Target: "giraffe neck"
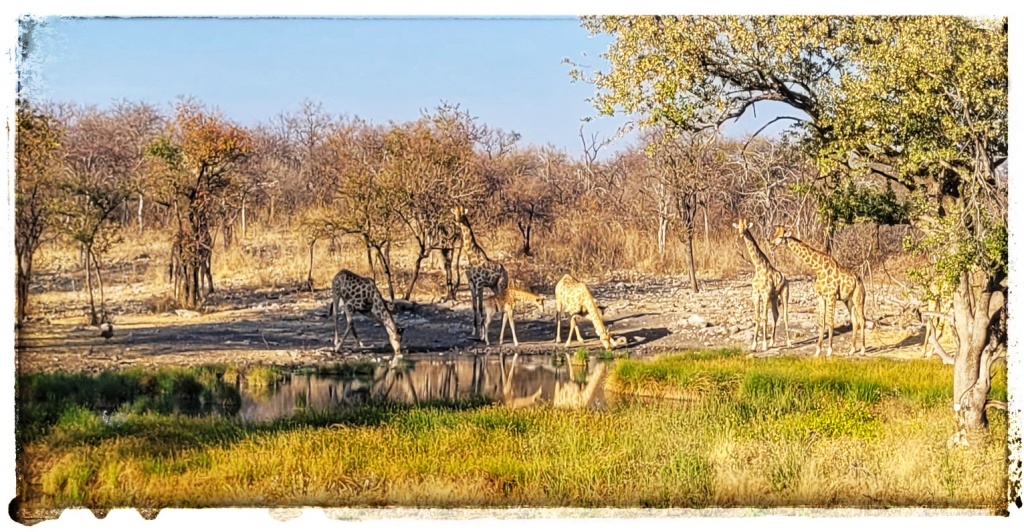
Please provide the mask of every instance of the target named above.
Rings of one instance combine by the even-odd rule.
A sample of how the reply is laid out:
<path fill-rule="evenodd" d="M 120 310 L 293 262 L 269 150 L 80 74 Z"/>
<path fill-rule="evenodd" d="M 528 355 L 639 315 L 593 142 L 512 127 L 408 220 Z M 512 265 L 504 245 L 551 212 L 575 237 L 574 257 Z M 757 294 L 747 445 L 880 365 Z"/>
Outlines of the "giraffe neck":
<path fill-rule="evenodd" d="M 790 250 L 798 257 L 819 276 L 829 271 L 829 266 L 834 265 L 834 261 L 827 255 L 817 250 L 797 239 L 793 237 L 789 237 L 785 241 Z"/>
<path fill-rule="evenodd" d="M 592 297 L 585 304 L 588 316 L 591 318 L 594 328 L 603 343 L 607 342 L 610 343 L 610 335 L 602 319 L 600 311 Z"/>
<path fill-rule="evenodd" d="M 758 274 L 762 274 L 767 271 L 771 270 L 770 262 L 757 245 L 756 242 L 748 230 L 744 230 L 742 236 L 753 264 Z"/>
<path fill-rule="evenodd" d="M 489 261 L 486 254 L 476 241 L 471 228 L 468 224 L 460 223 L 460 226 L 463 242 L 467 244 L 466 253 L 470 265 L 478 265 Z"/>

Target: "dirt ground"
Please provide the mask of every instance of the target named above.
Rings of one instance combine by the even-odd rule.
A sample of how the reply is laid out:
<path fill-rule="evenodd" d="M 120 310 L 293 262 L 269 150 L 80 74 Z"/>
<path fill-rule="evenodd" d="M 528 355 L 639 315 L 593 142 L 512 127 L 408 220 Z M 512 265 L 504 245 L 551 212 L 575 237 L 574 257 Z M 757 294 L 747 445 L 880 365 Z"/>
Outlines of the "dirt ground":
<path fill-rule="evenodd" d="M 211 296 L 201 313 L 190 311 L 150 312 L 144 302 L 154 296 L 128 284 L 119 289 L 114 282 L 107 294 L 115 332 L 111 339 L 101 338 L 98 328 L 85 325 L 81 291 L 53 280 L 34 296 L 35 315 L 16 336 L 18 372 L 54 371 L 91 372 L 127 367 L 183 366 L 214 363 L 241 366 L 264 364 L 289 366 L 326 364 L 352 357 L 384 358 L 391 354 L 383 329 L 369 317 L 356 315 L 355 326 L 370 348 L 362 349 L 350 338 L 340 353 L 332 353 L 333 333 L 327 289 L 310 292 L 297 287 L 260 290 L 220 288 Z M 691 292 L 685 275 L 643 275 L 627 272 L 586 280 L 600 305 L 606 305 L 605 322 L 613 336 L 626 338 L 622 347 L 634 357 L 684 348 L 737 346 L 748 350 L 753 331 L 749 277 L 731 280 L 701 279 L 698 293 Z M 472 317 L 468 294 L 463 289 L 458 303 L 418 300 L 399 305 L 395 318 L 405 329 L 402 350 L 412 357 L 458 354 L 486 354 L 515 349 L 524 354 L 541 354 L 564 351 L 562 344 L 555 345 L 554 302 L 549 300 L 544 311 L 529 310 L 516 319 L 519 348 L 512 347 L 509 333 L 503 347 L 496 346 L 501 318 L 491 321 L 491 347 L 472 339 Z M 923 330 L 918 326 L 906 328 L 894 324 L 898 309 L 884 301 L 893 288 L 868 285 L 866 356 L 919 357 Z M 789 323 L 794 347 L 784 352 L 811 356 L 816 339 L 816 310 L 811 278 L 792 278 Z M 835 355 L 848 356 L 851 329 L 845 308 L 839 304 Z M 589 320 L 581 320 L 586 348 L 600 350 Z M 785 324 L 780 318 L 777 337 L 784 346 Z M 778 348 L 752 354 L 769 357 L 781 353 Z M 541 293 L 553 298 L 553 287 Z"/>

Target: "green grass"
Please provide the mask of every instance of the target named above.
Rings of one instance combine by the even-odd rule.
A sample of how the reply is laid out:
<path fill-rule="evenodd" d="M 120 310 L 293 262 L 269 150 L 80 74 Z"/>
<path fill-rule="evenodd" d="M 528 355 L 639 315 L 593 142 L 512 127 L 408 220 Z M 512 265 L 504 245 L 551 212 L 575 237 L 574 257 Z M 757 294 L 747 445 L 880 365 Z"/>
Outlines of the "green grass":
<path fill-rule="evenodd" d="M 478 400 L 410 406 L 378 404 L 354 409 L 325 411 L 306 410 L 274 422 L 247 424 L 226 417 L 193 417 L 154 410 L 126 413 L 119 424 L 104 423 L 94 409 L 73 405 L 62 409 L 38 435 L 18 448 L 19 492 L 25 511 L 72 506 L 106 507 L 245 506 L 500 506 L 653 507 L 807 506 L 1004 508 L 1007 485 L 1007 418 L 1003 411 L 990 411 L 990 437 L 966 449 L 945 445 L 955 428 L 949 407 L 950 369 L 937 363 L 870 360 L 749 359 L 732 350 L 665 356 L 653 362 L 617 361 L 609 378 L 644 389 L 687 388 L 688 401 L 619 401 L 604 411 L 567 410 L 550 407 L 514 409 Z M 996 390 L 1005 390 L 1005 374 L 996 374 Z"/>
<path fill-rule="evenodd" d="M 152 370 L 132 369 L 118 372 L 106 371 L 94 376 L 82 374 L 59 373 L 45 373 L 18 375 L 16 382 L 16 441 L 24 442 L 43 435 L 70 409 L 82 409 L 100 412 L 104 410 L 139 413 L 153 411 L 163 413 L 183 412 L 196 414 L 218 409 L 229 414 L 236 412 L 240 404 L 240 396 L 236 387 L 225 377 L 235 371 L 232 367 L 206 366 Z"/>

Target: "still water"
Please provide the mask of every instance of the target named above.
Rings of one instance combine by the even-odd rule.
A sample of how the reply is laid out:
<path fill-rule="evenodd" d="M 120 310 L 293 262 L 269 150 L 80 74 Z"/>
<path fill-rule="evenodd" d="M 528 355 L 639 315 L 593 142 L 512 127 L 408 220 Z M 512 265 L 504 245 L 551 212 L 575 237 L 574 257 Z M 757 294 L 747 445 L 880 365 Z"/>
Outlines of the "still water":
<path fill-rule="evenodd" d="M 599 409 L 606 407 L 611 397 L 606 398 L 602 390 L 608 363 L 591 358 L 586 365 L 567 364 L 562 356 L 518 355 L 452 356 L 408 358 L 394 368 L 384 363 L 363 374 L 351 376 L 326 375 L 304 372 L 291 373 L 274 386 L 254 388 L 246 385 L 244 379 L 240 379 L 241 401 L 237 416 L 247 421 L 266 421 L 291 415 L 302 409 L 338 409 L 383 402 L 411 404 L 427 402 L 478 398 L 515 407 L 549 404 L 561 407 Z"/>

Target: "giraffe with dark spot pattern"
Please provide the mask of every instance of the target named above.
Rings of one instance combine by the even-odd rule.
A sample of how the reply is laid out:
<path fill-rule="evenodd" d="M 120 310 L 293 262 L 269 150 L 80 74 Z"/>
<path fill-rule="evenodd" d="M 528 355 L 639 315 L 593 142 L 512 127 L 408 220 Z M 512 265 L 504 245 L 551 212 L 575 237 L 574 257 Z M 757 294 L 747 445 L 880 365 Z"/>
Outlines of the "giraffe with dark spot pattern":
<path fill-rule="evenodd" d="M 483 303 L 483 288 L 490 288 L 494 294 L 498 294 L 508 289 L 509 281 L 507 271 L 503 265 L 488 258 L 485 252 L 478 244 L 469 223 L 465 207 L 457 206 L 451 211 L 460 227 L 463 245 L 465 250 L 468 264 L 465 270 L 471 296 L 473 311 L 473 336 L 484 340 L 482 325 L 484 312 Z"/>
<path fill-rule="evenodd" d="M 362 277 L 350 271 L 343 269 L 337 273 L 332 282 L 332 311 L 334 315 L 334 348 L 336 352 L 351 333 L 361 347 L 366 347 L 358 337 L 353 324 L 353 312 L 358 312 L 372 317 L 382 325 L 387 333 L 392 348 L 396 357 L 402 357 L 400 341 L 403 330 L 397 326 L 392 316 L 390 308 L 384 300 L 372 279 Z M 338 331 L 339 313 L 343 307 L 347 324 L 347 329 L 339 341 Z"/>

